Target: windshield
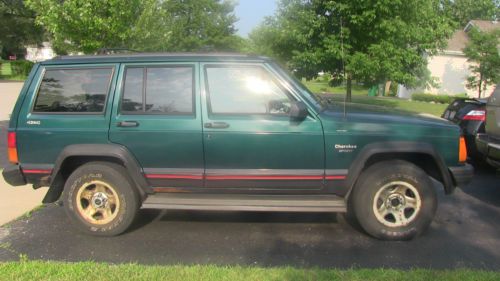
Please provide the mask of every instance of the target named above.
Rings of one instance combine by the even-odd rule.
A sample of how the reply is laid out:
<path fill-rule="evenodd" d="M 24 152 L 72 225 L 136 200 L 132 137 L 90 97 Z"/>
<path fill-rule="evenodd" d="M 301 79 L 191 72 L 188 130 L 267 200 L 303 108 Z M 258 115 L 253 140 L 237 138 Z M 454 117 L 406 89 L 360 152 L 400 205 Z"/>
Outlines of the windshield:
<path fill-rule="evenodd" d="M 318 112 L 323 110 L 326 106 L 326 102 L 321 99 L 313 93 L 306 87 L 291 73 L 281 66 L 274 62 L 272 62 L 273 67 L 279 72 L 283 75 L 289 77 L 292 81 L 293 87 L 300 91 L 301 95 L 306 99 L 308 103 L 312 104 Z"/>

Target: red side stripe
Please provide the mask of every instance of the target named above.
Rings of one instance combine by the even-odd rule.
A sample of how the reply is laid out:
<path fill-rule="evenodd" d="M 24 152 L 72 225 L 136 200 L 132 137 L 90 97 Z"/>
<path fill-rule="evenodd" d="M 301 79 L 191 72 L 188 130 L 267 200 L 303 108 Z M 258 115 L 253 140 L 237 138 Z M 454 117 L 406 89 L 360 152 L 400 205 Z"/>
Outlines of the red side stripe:
<path fill-rule="evenodd" d="M 207 180 L 323 180 L 323 176 L 316 176 L 314 175 L 308 176 L 278 175 L 269 175 L 265 176 L 257 175 L 208 175 L 204 177 Z M 146 178 L 153 179 L 182 179 L 203 180 L 203 175 L 187 175 L 165 174 L 146 174 Z M 326 176 L 325 179 L 328 180 L 343 180 L 347 177 L 343 175 L 336 175 L 334 176 Z"/>
<path fill-rule="evenodd" d="M 325 176 L 325 179 L 328 180 L 342 180 L 346 179 L 346 176 L 344 175 L 336 175 L 332 176 Z"/>
<path fill-rule="evenodd" d="M 146 178 L 155 179 L 185 179 L 202 180 L 204 176 L 200 175 L 184 175 L 166 174 L 146 174 Z"/>
<path fill-rule="evenodd" d="M 213 176 L 207 175 L 206 178 L 208 180 L 322 180 L 324 176 L 299 176 L 277 175 L 272 175 L 264 176 L 254 175 L 256 176 L 250 175 L 221 175 Z"/>
<path fill-rule="evenodd" d="M 23 169 L 23 172 L 29 174 L 49 174 L 53 171 L 51 170 L 34 169 Z"/>

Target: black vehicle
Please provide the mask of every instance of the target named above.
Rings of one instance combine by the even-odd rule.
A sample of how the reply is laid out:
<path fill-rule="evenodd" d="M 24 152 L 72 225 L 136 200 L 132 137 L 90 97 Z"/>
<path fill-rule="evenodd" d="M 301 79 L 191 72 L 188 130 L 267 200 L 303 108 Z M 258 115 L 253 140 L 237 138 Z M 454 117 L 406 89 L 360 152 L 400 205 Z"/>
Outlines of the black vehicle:
<path fill-rule="evenodd" d="M 446 119 L 460 126 L 465 139 L 468 154 L 474 161 L 483 160 L 484 156 L 477 150 L 475 141 L 477 133 L 484 133 L 485 131 L 486 105 L 487 99 L 461 98 L 456 98 L 450 104 L 443 113 L 441 117 Z"/>
<path fill-rule="evenodd" d="M 486 107 L 485 133 L 479 133 L 476 138 L 477 150 L 486 156 L 486 161 L 494 167 L 500 169 L 500 88 L 498 84 L 494 92 L 488 100 Z"/>

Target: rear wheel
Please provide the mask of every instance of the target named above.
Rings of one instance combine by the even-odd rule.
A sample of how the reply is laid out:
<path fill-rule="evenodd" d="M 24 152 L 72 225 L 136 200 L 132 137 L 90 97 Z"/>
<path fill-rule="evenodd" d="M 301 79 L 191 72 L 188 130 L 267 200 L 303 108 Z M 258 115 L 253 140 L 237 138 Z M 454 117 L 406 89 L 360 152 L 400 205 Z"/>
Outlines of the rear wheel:
<path fill-rule="evenodd" d="M 66 181 L 64 191 L 65 208 L 68 216 L 73 223 L 81 230 L 94 235 L 105 236 L 111 236 L 120 234 L 128 228 L 133 221 L 137 213 L 139 206 L 139 198 L 132 185 L 128 177 L 124 168 L 114 163 L 98 162 L 92 162 L 81 166 L 74 171 Z"/>
<path fill-rule="evenodd" d="M 434 217 L 437 206 L 436 192 L 429 177 L 423 170 L 409 162 L 396 160 L 377 163 L 367 169 L 360 177 L 353 191 L 352 198 L 353 210 L 357 219 L 364 230 L 374 237 L 385 240 L 407 240 L 416 237 L 427 229 Z"/>

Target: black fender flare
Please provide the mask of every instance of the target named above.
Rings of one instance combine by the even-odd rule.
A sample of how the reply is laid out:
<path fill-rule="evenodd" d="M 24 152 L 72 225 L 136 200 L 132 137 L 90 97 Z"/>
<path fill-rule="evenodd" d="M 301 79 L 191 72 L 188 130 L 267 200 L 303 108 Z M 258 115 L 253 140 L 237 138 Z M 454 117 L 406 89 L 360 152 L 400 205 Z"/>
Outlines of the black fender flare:
<path fill-rule="evenodd" d="M 413 153 L 426 154 L 432 158 L 439 170 L 446 195 L 452 193 L 455 188 L 450 172 L 444 160 L 434 147 L 434 146 L 428 143 L 405 141 L 388 141 L 386 142 L 377 142 L 366 145 L 355 158 L 350 167 L 346 180 L 346 188 L 348 189 L 348 193 L 346 197 L 348 197 L 369 158 L 378 154 L 403 153 Z"/>
<path fill-rule="evenodd" d="M 68 145 L 61 151 L 56 160 L 52 171 L 49 183 L 49 190 L 43 200 L 43 203 L 51 203 L 56 201 L 62 192 L 63 186 L 61 171 L 66 160 L 71 157 L 103 157 L 112 158 L 123 164 L 135 186 L 141 198 L 144 200 L 146 196 L 153 192 L 145 178 L 141 167 L 133 155 L 124 146 L 116 144 L 76 144 L 74 145 Z"/>

